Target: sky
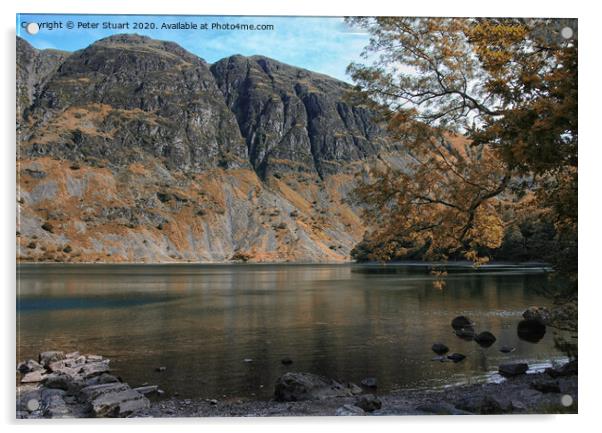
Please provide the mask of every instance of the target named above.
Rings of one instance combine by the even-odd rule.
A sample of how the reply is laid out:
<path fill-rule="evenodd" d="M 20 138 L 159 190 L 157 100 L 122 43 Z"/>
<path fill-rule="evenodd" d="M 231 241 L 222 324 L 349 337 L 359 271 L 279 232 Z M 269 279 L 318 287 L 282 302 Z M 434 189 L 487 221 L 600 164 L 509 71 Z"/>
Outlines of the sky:
<path fill-rule="evenodd" d="M 203 16 L 143 15 L 55 15 L 17 14 L 17 34 L 39 49 L 51 48 L 69 51 L 82 49 L 99 39 L 115 34 L 130 33 L 145 35 L 157 39 L 172 41 L 211 63 L 231 55 L 240 54 L 247 56 L 258 54 L 267 56 L 286 63 L 329 75 L 342 80 L 351 82 L 345 70 L 351 61 L 361 61 L 360 54 L 369 39 L 368 34 L 348 26 L 341 17 L 296 17 Z M 212 29 L 213 24 L 226 25 L 266 25 L 274 27 L 268 30 Z M 173 25 L 179 23 L 195 23 L 198 29 L 166 29 L 162 25 Z M 36 35 L 27 34 L 26 25 L 32 22 L 38 23 L 40 30 Z M 107 26 L 125 25 L 129 24 L 127 29 L 103 28 L 103 24 Z M 72 24 L 74 29 L 67 28 Z"/>

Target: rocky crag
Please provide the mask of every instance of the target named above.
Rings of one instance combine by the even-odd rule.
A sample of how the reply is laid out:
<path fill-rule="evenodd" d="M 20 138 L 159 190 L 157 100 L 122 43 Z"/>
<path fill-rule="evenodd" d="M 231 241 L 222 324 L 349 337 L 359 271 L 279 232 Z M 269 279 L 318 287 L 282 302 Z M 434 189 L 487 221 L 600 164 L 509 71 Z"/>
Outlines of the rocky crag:
<path fill-rule="evenodd" d="M 17 39 L 17 151 L 18 186 L 17 256 L 20 261 L 99 262 L 216 262 L 232 260 L 256 261 L 338 262 L 350 260 L 350 251 L 361 239 L 365 229 L 359 217 L 359 209 L 347 201 L 358 173 L 367 172 L 369 163 L 388 153 L 390 144 L 383 129 L 366 108 L 349 103 L 346 97 L 349 85 L 335 79 L 260 56 L 245 57 L 237 55 L 210 64 L 173 43 L 135 35 L 116 35 L 98 41 L 84 49 L 73 53 L 35 49 L 23 40 Z"/>

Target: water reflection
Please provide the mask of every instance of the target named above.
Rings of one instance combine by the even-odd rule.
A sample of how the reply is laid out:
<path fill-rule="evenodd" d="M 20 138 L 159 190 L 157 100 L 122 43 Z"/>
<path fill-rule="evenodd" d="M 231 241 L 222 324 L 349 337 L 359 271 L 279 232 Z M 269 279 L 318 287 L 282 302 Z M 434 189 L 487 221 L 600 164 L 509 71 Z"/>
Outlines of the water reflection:
<path fill-rule="evenodd" d="M 438 385 L 481 377 L 500 363 L 515 359 L 545 361 L 561 355 L 554 348 L 552 332 L 548 332 L 537 345 L 518 339 L 516 329 L 527 306 L 548 304 L 533 288 L 547 284 L 545 275 L 534 269 L 486 268 L 476 272 L 469 268 L 453 269 L 444 290 L 434 290 L 428 268 L 416 266 L 307 265 L 168 265 L 164 266 L 130 265 L 24 265 L 20 267 L 18 358 L 32 357 L 41 349 L 56 348 L 102 354 L 112 358 L 115 370 L 132 384 L 157 383 L 169 393 L 178 392 L 182 397 L 270 397 L 276 378 L 286 371 L 309 371 L 356 383 L 366 377 L 377 377 L 380 393 L 389 389 Z M 498 339 L 489 349 L 455 337 L 449 321 L 461 313 L 474 320 L 476 332 L 491 331 Z M 436 341 L 444 342 L 454 351 L 468 356 L 458 364 L 432 362 L 431 344 Z M 510 355 L 498 351 L 503 345 L 517 347 Z M 294 364 L 286 366 L 279 361 L 290 356 Z M 164 373 L 154 372 L 159 365 L 168 367 Z"/>

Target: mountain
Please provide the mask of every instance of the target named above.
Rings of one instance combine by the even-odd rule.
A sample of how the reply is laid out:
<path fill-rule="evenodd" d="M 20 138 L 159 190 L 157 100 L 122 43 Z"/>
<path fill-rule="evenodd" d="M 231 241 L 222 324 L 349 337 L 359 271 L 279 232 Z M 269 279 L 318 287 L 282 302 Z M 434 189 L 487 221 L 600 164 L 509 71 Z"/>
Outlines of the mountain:
<path fill-rule="evenodd" d="M 234 259 L 257 261 L 344 261 L 365 232 L 356 208 L 347 202 L 357 174 L 365 171 L 369 162 L 388 150 L 390 141 L 369 110 L 346 101 L 349 85 L 330 77 L 259 56 L 230 56 L 211 65 L 175 44 L 136 35 L 115 35 L 98 41 L 83 50 L 72 53 L 35 49 L 22 39 L 17 39 L 18 234 L 18 258 L 25 261 L 106 261 L 110 262 L 223 261 Z"/>

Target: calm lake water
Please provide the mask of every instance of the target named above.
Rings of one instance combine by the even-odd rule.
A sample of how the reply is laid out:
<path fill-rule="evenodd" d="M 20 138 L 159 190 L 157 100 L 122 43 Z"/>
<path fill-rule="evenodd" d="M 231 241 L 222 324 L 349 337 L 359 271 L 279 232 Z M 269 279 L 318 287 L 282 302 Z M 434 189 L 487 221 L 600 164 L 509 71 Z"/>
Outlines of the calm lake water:
<path fill-rule="evenodd" d="M 286 371 L 306 371 L 357 383 L 364 377 L 377 377 L 380 392 L 405 388 L 431 387 L 485 379 L 502 362 L 521 360 L 540 365 L 564 358 L 554 347 L 552 328 L 537 344 L 518 339 L 516 328 L 522 313 L 530 305 L 549 305 L 550 301 L 538 294 L 548 279 L 543 271 L 529 268 L 487 267 L 476 271 L 466 267 L 452 268 L 445 289 L 434 288 L 427 268 L 415 265 L 76 265 L 42 265 L 26 264 L 18 266 L 17 358 L 36 357 L 41 350 L 56 349 L 109 356 L 114 372 L 132 385 L 157 384 L 170 395 L 177 392 L 184 398 L 270 398 L 276 379 Z M 499 340 L 487 349 L 454 336 L 450 321 L 461 313 L 475 321 L 477 331 L 490 330 Z M 432 362 L 431 344 L 439 341 L 468 356 L 461 364 Z M 517 347 L 511 355 L 498 352 L 501 344 Z M 284 356 L 295 360 L 289 367 L 280 363 Z M 160 365 L 168 368 L 163 372 L 154 371 Z"/>

